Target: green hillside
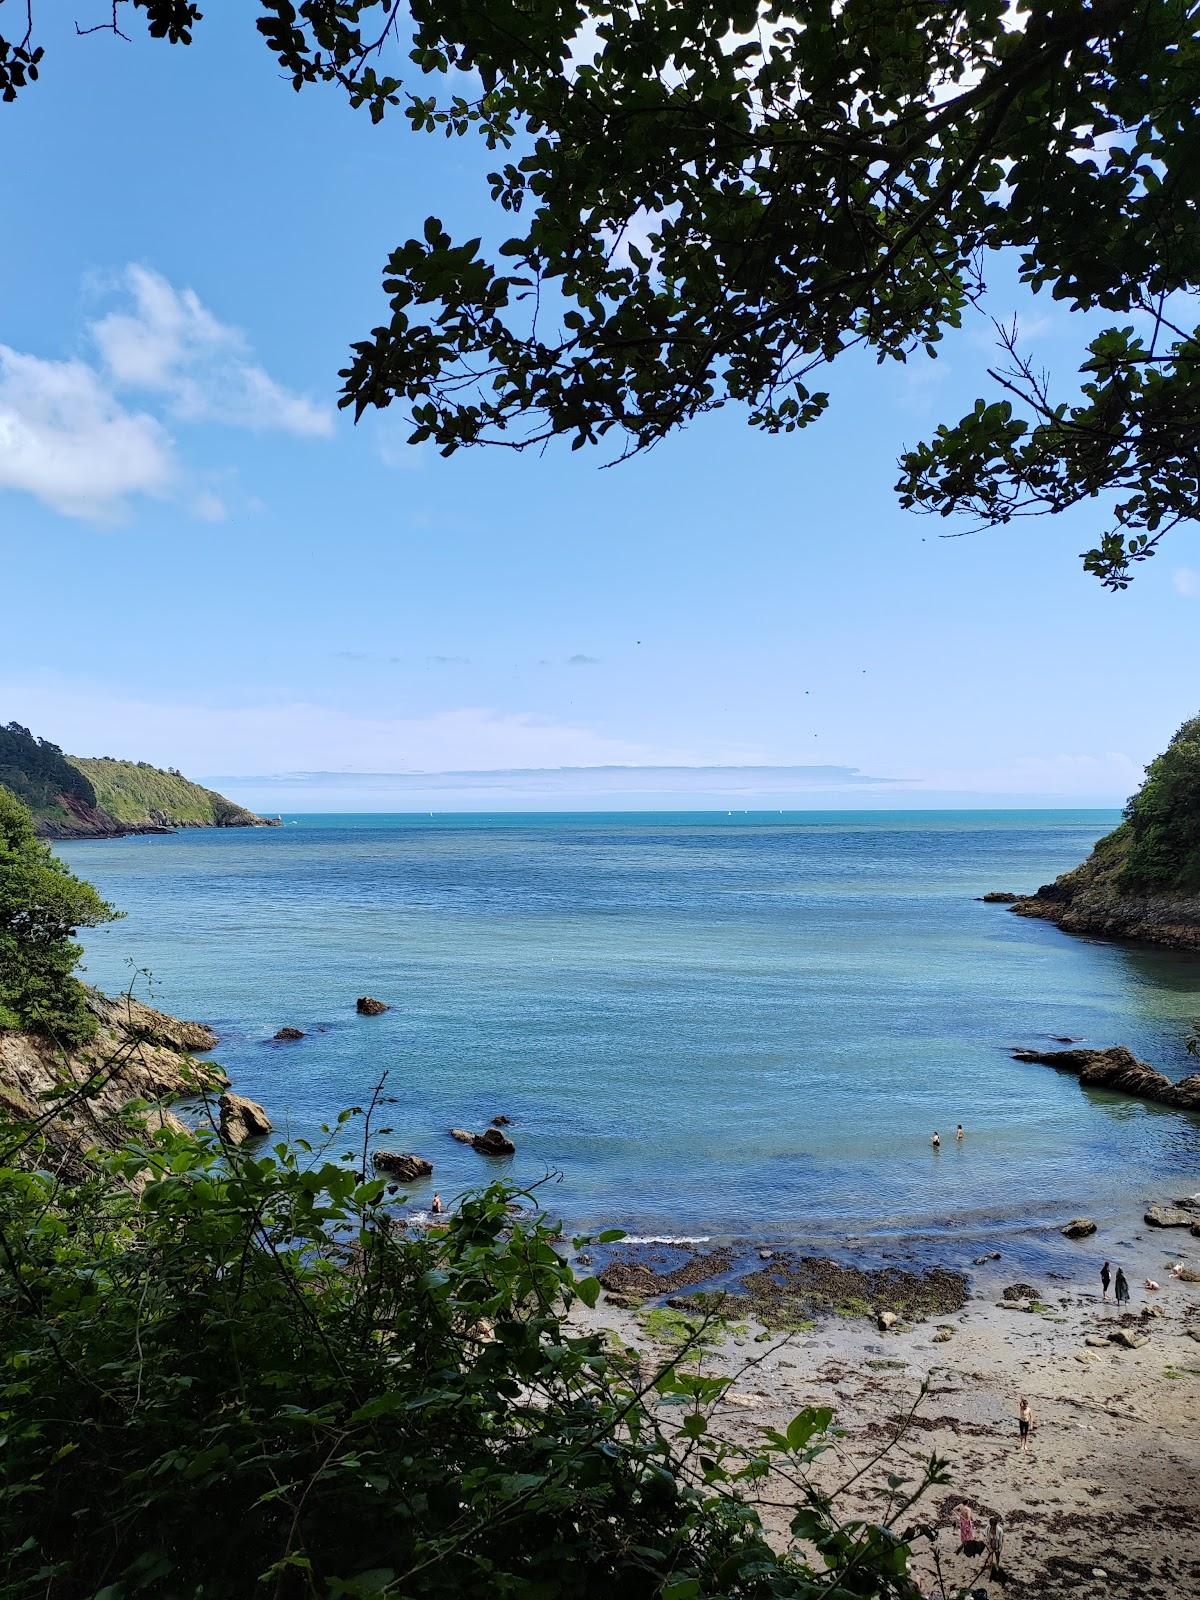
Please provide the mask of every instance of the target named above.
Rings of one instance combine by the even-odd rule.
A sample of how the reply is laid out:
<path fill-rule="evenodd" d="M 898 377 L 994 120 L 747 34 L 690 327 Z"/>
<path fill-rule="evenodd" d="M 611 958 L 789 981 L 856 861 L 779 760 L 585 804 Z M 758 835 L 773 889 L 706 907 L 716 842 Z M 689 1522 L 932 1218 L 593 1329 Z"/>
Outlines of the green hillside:
<path fill-rule="evenodd" d="M 145 762 L 125 761 L 109 757 L 89 758 L 71 756 L 67 760 L 93 788 L 98 806 L 124 827 L 146 825 L 162 821 L 174 826 L 258 826 L 262 819 L 217 793 L 187 779 L 176 771 L 159 769 Z"/>
<path fill-rule="evenodd" d="M 59 747 L 47 740 L 35 737 L 28 729 L 14 721 L 0 727 L 0 785 L 12 792 L 37 815 L 66 823 L 72 817 L 68 802 L 74 800 L 81 807 L 90 809 L 96 806 L 96 796 L 90 781 L 63 753 Z"/>

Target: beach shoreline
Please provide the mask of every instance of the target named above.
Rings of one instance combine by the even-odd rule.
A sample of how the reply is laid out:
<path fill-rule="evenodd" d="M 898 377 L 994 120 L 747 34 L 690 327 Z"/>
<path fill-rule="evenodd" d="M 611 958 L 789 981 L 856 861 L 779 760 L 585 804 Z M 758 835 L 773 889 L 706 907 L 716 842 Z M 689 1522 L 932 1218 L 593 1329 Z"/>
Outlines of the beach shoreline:
<path fill-rule="evenodd" d="M 829 1406 L 843 1434 L 813 1468 L 815 1482 L 829 1490 L 873 1460 L 915 1405 L 911 1425 L 880 1462 L 838 1500 L 844 1515 L 879 1520 L 886 1501 L 888 1472 L 918 1477 L 931 1452 L 945 1459 L 950 1482 L 929 1491 L 905 1522 L 933 1530 L 913 1543 L 912 1570 L 925 1594 L 976 1584 L 990 1594 L 1046 1599 L 1136 1595 L 1143 1600 L 1181 1600 L 1200 1590 L 1200 1543 L 1196 1531 L 1200 1466 L 1200 1285 L 1168 1279 L 1162 1265 L 1169 1256 L 1200 1265 L 1200 1243 L 1186 1231 L 1140 1227 L 1121 1250 L 1134 1301 L 1123 1313 L 1101 1301 L 1098 1267 L 1108 1243 L 1103 1234 L 1066 1246 L 1077 1266 L 1033 1285 L 1036 1300 L 1004 1299 L 1015 1269 L 1005 1257 L 969 1267 L 964 1301 L 956 1311 L 899 1318 L 884 1332 L 876 1314 L 822 1312 L 790 1329 L 770 1326 L 734 1293 L 723 1301 L 707 1298 L 705 1278 L 685 1291 L 636 1300 L 604 1291 L 593 1309 L 576 1306 L 571 1320 L 638 1354 L 643 1373 L 677 1357 L 687 1324 L 708 1322 L 705 1347 L 686 1360 L 708 1375 L 732 1380 L 709 1419 L 712 1434 L 750 1448 L 765 1428 L 781 1429 L 803 1407 Z M 980 1574 L 984 1561 L 959 1552 L 955 1507 L 970 1504 L 981 1539 L 990 1513 L 1002 1515 L 1006 1531 L 1004 1582 Z M 788 1494 L 768 1485 L 764 1522 L 775 1539 L 786 1543 Z M 1028 1452 L 1019 1451 L 1016 1407 L 1025 1394 L 1036 1417 Z M 605 1272 L 598 1254 L 586 1248 L 576 1270 Z M 664 1246 L 633 1246 L 624 1254 L 635 1261 Z M 695 1316 L 679 1310 L 698 1289 Z M 1131 1348 L 1106 1341 L 1117 1332 L 1128 1335 Z M 1142 1287 L 1151 1266 L 1161 1289 Z"/>

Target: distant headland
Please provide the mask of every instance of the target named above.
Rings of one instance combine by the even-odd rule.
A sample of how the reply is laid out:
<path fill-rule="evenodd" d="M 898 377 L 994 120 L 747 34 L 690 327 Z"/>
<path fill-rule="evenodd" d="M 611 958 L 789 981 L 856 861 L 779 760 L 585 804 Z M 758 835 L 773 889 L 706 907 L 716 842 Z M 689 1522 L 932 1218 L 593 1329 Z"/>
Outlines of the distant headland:
<path fill-rule="evenodd" d="M 15 793 L 32 811 L 38 836 L 49 839 L 109 838 L 130 834 L 171 832 L 181 828 L 278 826 L 278 820 L 260 817 L 222 795 L 184 778 L 177 770 L 157 768 L 147 762 L 71 756 L 16 722 L 0 725 L 0 785 Z"/>

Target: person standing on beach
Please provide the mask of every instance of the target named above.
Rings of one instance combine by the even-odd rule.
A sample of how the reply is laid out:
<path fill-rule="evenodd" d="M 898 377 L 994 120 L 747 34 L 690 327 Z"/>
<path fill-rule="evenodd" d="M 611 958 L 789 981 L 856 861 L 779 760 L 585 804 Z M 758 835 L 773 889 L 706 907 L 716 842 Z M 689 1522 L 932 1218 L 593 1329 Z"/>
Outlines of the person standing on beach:
<path fill-rule="evenodd" d="M 1117 1305 L 1128 1304 L 1130 1300 L 1129 1286 L 1122 1269 L 1118 1266 L 1115 1278 L 1115 1296 Z"/>
<path fill-rule="evenodd" d="M 972 1513 L 968 1505 L 962 1502 L 957 1509 L 960 1538 L 960 1549 L 969 1553 L 969 1547 L 975 1543 L 975 1532 Z"/>
<path fill-rule="evenodd" d="M 1029 1438 L 1034 1419 L 1034 1415 L 1027 1398 L 1022 1395 L 1019 1405 L 1019 1426 L 1020 1450 L 1027 1451 Z"/>
<path fill-rule="evenodd" d="M 1102 1266 L 1100 1274 L 1102 1286 L 1102 1297 L 1104 1302 L 1107 1302 L 1111 1278 L 1110 1268 L 1110 1264 L 1106 1259 Z"/>
<path fill-rule="evenodd" d="M 1002 1554 L 1005 1532 L 1003 1521 L 998 1515 L 992 1515 L 989 1519 L 987 1546 L 991 1576 L 997 1576 L 1000 1572 Z"/>

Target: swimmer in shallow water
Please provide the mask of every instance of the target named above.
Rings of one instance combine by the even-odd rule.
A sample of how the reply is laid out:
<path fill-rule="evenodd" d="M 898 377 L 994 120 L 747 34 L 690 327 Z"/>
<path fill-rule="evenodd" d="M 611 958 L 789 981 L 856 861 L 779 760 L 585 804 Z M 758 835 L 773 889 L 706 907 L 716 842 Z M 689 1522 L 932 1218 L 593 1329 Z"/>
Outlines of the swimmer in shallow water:
<path fill-rule="evenodd" d="M 932 1134 L 931 1143 L 932 1147 L 936 1148 L 940 1148 L 941 1142 L 940 1133 L 936 1130 Z"/>
<path fill-rule="evenodd" d="M 439 1194 L 435 1192 L 432 1199 L 431 1208 L 431 1212 L 436 1215 L 443 1213 L 443 1205 Z"/>
<path fill-rule="evenodd" d="M 965 1138 L 965 1131 L 963 1125 L 959 1123 L 956 1130 L 956 1140 L 961 1141 Z"/>

